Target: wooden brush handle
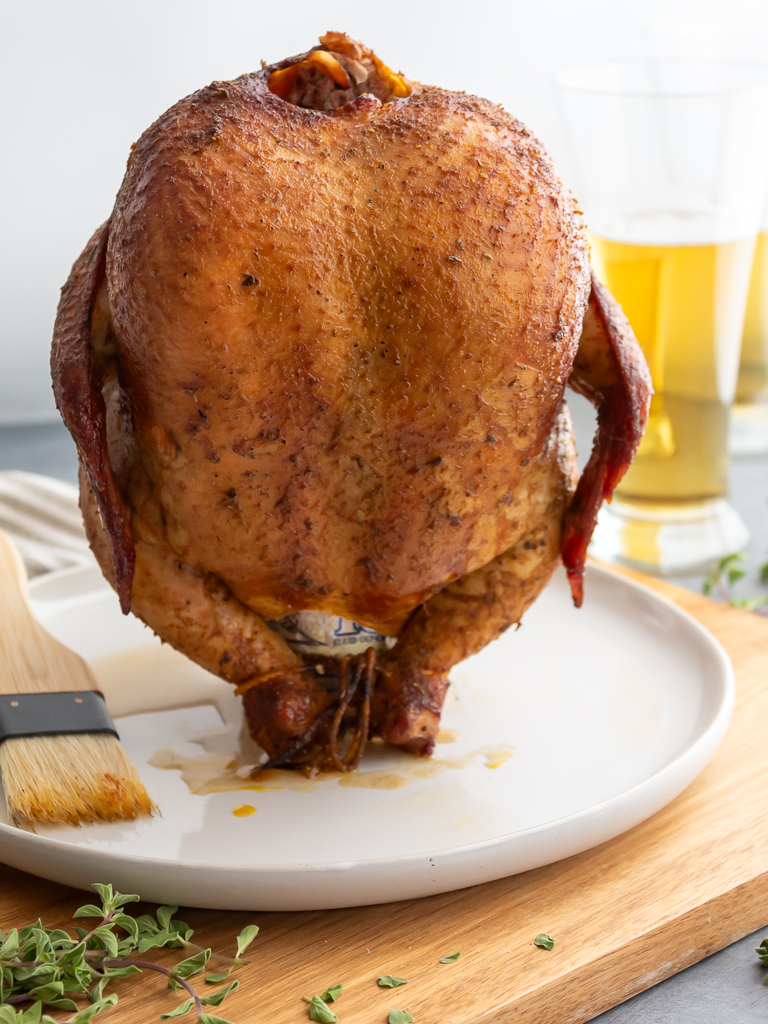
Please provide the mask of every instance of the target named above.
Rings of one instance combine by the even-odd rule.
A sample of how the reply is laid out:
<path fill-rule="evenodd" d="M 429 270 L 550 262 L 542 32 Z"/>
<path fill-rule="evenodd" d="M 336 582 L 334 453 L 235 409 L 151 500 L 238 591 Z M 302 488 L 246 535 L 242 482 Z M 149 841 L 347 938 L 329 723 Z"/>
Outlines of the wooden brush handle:
<path fill-rule="evenodd" d="M 0 529 L 0 694 L 97 689 L 97 684 L 85 662 L 76 654 L 51 637 L 34 618 L 28 604 L 27 578 L 23 563 L 15 546 L 4 532 Z"/>

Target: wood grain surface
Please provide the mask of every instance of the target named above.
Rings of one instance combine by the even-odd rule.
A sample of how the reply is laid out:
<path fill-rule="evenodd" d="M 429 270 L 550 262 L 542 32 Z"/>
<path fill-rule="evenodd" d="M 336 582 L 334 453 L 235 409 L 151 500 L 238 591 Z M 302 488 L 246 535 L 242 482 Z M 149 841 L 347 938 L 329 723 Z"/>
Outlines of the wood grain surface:
<path fill-rule="evenodd" d="M 182 916 L 199 931 L 195 939 L 222 952 L 230 952 L 234 935 L 253 920 L 262 932 L 249 951 L 251 963 L 236 973 L 243 985 L 218 1012 L 238 1024 L 298 1024 L 308 1018 L 301 996 L 321 993 L 327 986 L 342 982 L 345 990 L 333 1008 L 342 1024 L 385 1024 L 390 1008 L 408 1009 L 417 1024 L 579 1024 L 768 923 L 768 623 L 756 615 L 731 609 L 660 581 L 645 581 L 685 608 L 711 630 L 728 651 L 736 670 L 737 696 L 733 723 L 712 762 L 685 792 L 650 820 L 600 847 L 545 868 L 462 891 L 409 902 L 330 912 L 241 914 L 232 912 L 185 911 Z M 0 866 L 0 927 L 24 924 L 41 915 L 46 925 L 65 926 L 73 910 L 87 899 L 80 893 Z M 178 1003 L 156 976 L 119 982 L 120 1005 L 103 1019 L 118 1024 L 151 1022 Z M 391 991 L 377 987 L 377 975 L 391 973 L 410 979 L 408 985 Z M 533 938 L 544 930 L 557 939 L 552 953 L 533 946 Z M 459 949 L 463 954 L 455 964 L 439 965 L 438 959 Z"/>

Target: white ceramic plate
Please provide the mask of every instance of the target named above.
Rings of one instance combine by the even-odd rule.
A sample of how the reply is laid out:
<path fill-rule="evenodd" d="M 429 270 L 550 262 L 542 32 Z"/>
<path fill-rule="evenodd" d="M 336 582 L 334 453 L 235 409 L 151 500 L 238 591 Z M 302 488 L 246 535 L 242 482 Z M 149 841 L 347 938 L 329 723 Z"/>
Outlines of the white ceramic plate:
<path fill-rule="evenodd" d="M 32 834 L 0 822 L 0 860 L 77 888 L 101 880 L 151 901 L 222 909 L 309 910 L 400 900 L 457 889 L 534 868 L 595 846 L 643 821 L 681 792 L 704 767 L 722 738 L 731 715 L 734 687 L 732 668 L 722 648 L 694 619 L 650 590 L 594 565 L 587 570 L 585 607 L 573 609 L 564 576 L 560 573 L 526 616 L 521 630 L 512 630 L 454 670 L 443 717 L 444 733 L 431 762 L 372 745 L 356 775 L 309 781 L 285 772 L 256 789 L 193 794 L 173 764 L 184 765 L 194 789 L 245 784 L 225 764 L 250 762 L 259 754 L 246 747 L 237 755 L 241 711 L 230 687 L 159 644 L 139 621 L 121 616 L 116 599 L 95 569 L 77 568 L 44 577 L 31 587 L 35 611 L 46 628 L 94 664 L 125 745 L 163 815 L 135 823 L 51 829 Z M 248 818 L 231 813 L 241 804 L 256 808 Z"/>

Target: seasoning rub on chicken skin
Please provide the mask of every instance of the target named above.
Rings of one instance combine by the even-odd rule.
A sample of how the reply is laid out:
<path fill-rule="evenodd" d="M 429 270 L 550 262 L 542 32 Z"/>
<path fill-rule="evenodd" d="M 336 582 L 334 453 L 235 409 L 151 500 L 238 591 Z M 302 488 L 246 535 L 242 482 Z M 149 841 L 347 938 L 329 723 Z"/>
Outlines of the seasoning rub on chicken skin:
<path fill-rule="evenodd" d="M 579 606 L 586 549 L 599 507 L 628 466 L 644 429 L 650 393 L 648 370 L 622 310 L 591 274 L 583 219 L 539 143 L 519 122 L 486 100 L 408 81 L 347 35 L 328 33 L 312 51 L 229 82 L 216 82 L 171 107 L 134 145 L 111 218 L 93 235 L 64 288 L 55 329 L 52 364 L 56 401 L 80 451 L 82 507 L 92 547 L 122 602 L 178 650 L 240 688 L 251 732 L 275 763 L 348 770 L 356 764 L 369 734 L 424 755 L 432 750 L 450 669 L 519 621 L 563 559 Z M 308 610 L 343 616 L 398 640 L 390 650 L 340 660 L 299 656 L 265 621 Z M 590 462 L 577 486 L 572 431 L 563 395 L 567 383 L 597 405 L 599 426 Z"/>

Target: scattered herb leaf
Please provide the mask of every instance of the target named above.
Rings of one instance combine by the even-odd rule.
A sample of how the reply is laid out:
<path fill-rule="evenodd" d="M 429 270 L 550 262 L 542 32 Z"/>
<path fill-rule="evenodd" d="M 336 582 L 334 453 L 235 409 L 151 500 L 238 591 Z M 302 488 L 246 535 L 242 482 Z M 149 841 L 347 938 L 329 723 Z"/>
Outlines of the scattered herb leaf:
<path fill-rule="evenodd" d="M 388 1017 L 389 1024 L 413 1024 L 414 1019 L 412 1015 L 405 1010 L 391 1009 Z"/>
<path fill-rule="evenodd" d="M 441 958 L 439 961 L 440 964 L 446 964 L 456 962 L 461 955 L 460 951 Z"/>
<path fill-rule="evenodd" d="M 535 937 L 534 943 L 536 946 L 550 951 L 555 947 L 555 941 L 548 933 L 540 933 Z"/>
<path fill-rule="evenodd" d="M 259 932 L 259 927 L 255 925 L 247 925 L 241 932 L 237 938 L 237 958 L 239 959 L 257 936 Z"/>
<path fill-rule="evenodd" d="M 343 984 L 337 984 L 326 989 L 320 997 L 325 1003 L 336 1001 L 338 998 L 343 988 Z"/>
<path fill-rule="evenodd" d="M 332 1024 L 338 1020 L 336 1016 L 323 999 L 319 996 L 312 996 L 309 1000 L 309 1019 L 313 1021 L 320 1022 L 320 1024 Z"/>
<path fill-rule="evenodd" d="M 395 988 L 407 983 L 408 979 L 398 977 L 389 975 L 390 976 L 379 976 L 378 980 L 378 984 L 380 987 L 391 988 Z"/>

